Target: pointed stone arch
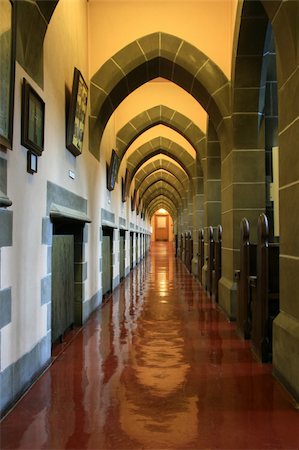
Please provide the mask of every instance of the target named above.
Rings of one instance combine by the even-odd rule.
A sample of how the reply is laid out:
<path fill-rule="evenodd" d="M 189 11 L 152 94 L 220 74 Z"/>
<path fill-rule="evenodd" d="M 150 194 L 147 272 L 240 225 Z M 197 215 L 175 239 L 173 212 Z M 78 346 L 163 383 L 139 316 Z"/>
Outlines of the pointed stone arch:
<path fill-rule="evenodd" d="M 161 208 L 165 209 L 169 214 L 172 218 L 173 222 L 176 223 L 177 217 L 176 213 L 170 206 L 170 205 L 163 204 L 162 201 L 152 205 L 149 212 L 150 220 L 151 220 L 154 214 Z"/>
<path fill-rule="evenodd" d="M 166 171 L 157 170 L 150 175 L 146 177 L 144 181 L 139 187 L 140 196 L 142 196 L 144 192 L 145 193 L 147 189 L 155 183 L 161 180 L 166 182 L 170 184 L 178 193 L 181 198 L 182 198 L 182 194 L 181 194 L 184 190 L 185 189 L 182 183 L 173 175 L 170 172 Z"/>
<path fill-rule="evenodd" d="M 169 183 L 162 180 L 158 180 L 150 185 L 143 193 L 144 194 L 140 195 L 140 199 L 142 199 L 146 203 L 148 198 L 151 198 L 153 194 L 157 195 L 157 192 L 164 193 L 166 192 L 172 195 L 176 200 L 176 204 L 179 206 L 182 202 L 182 198 L 176 188 L 174 187 Z"/>
<path fill-rule="evenodd" d="M 147 196 L 148 197 L 144 198 L 144 203 L 146 206 L 146 207 L 156 198 L 157 198 L 162 195 L 163 196 L 171 201 L 177 210 L 179 210 L 179 202 L 175 195 L 169 190 L 167 189 L 162 190 L 158 188 Z"/>
<path fill-rule="evenodd" d="M 205 136 L 204 132 L 191 120 L 183 114 L 164 105 L 158 105 L 156 106 L 144 111 L 133 118 L 119 130 L 116 136 L 116 150 L 121 160 L 130 146 L 142 133 L 151 128 L 158 125 L 164 125 L 172 129 L 182 135 L 191 145 L 199 156 L 200 158 L 204 152 Z"/>
<path fill-rule="evenodd" d="M 150 212 L 151 211 L 153 216 L 153 211 L 155 212 L 158 208 L 163 207 L 169 211 L 170 213 L 170 210 L 173 211 L 173 216 L 177 218 L 178 212 L 176 207 L 170 199 L 162 195 L 159 196 L 154 199 L 147 205 L 146 210 L 146 211 Z"/>
<path fill-rule="evenodd" d="M 164 170 L 174 177 L 180 182 L 182 186 L 182 190 L 186 189 L 186 185 L 189 189 L 189 182 L 188 175 L 183 169 L 183 168 L 178 166 L 172 162 L 165 159 L 160 159 L 153 162 L 149 162 L 148 164 L 143 166 L 138 172 L 135 177 L 135 185 L 136 189 L 140 188 L 140 187 L 146 179 L 150 175 L 160 170 Z"/>
<path fill-rule="evenodd" d="M 157 77 L 162 77 L 172 81 L 192 95 L 208 113 L 216 129 L 220 126 L 224 118 L 230 115 L 230 83 L 220 68 L 201 51 L 189 43 L 175 36 L 161 32 L 155 32 L 132 42 L 122 49 L 106 62 L 99 69 L 91 78 L 90 94 L 89 145 L 90 152 L 99 160 L 99 152 L 100 144 L 105 127 L 110 117 L 121 102 L 132 92 L 143 84 Z"/>
<path fill-rule="evenodd" d="M 130 171 L 132 180 L 140 167 L 149 159 L 159 154 L 163 154 L 169 157 L 178 163 L 184 170 L 188 175 L 190 179 L 196 175 L 196 170 L 195 161 L 189 153 L 182 147 L 178 144 L 171 140 L 163 137 L 157 137 L 147 142 L 134 151 L 130 156 L 127 161 L 127 165 Z"/>

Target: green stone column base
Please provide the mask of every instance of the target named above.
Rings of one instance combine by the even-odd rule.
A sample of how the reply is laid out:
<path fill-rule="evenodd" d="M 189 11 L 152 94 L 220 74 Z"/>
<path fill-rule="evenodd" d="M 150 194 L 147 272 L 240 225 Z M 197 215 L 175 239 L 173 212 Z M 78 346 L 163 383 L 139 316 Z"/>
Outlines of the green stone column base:
<path fill-rule="evenodd" d="M 231 321 L 237 320 L 236 319 L 237 295 L 237 287 L 236 283 L 225 277 L 222 277 L 219 282 L 219 304 L 226 314 Z"/>
<path fill-rule="evenodd" d="M 196 257 L 192 259 L 192 273 L 194 277 L 198 278 L 198 258 Z"/>
<path fill-rule="evenodd" d="M 283 312 L 280 312 L 273 322 L 273 373 L 278 380 L 287 388 L 298 404 L 299 409 L 299 320 Z"/>

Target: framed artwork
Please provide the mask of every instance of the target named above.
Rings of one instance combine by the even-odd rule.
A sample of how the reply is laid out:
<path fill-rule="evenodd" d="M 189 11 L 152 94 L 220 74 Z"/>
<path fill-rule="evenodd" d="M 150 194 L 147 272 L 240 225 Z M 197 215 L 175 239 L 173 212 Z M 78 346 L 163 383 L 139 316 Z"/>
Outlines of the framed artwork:
<path fill-rule="evenodd" d="M 67 123 L 66 142 L 66 148 L 75 156 L 82 154 L 83 144 L 84 131 L 85 125 L 85 120 L 87 108 L 88 92 L 88 88 L 86 83 L 80 71 L 76 68 L 74 68 L 73 84 L 72 89 L 69 111 Z"/>
<path fill-rule="evenodd" d="M 132 198 L 131 196 L 131 211 L 134 211 L 136 206 L 137 196 L 137 192 L 135 188 L 134 193 Z"/>
<path fill-rule="evenodd" d="M 140 197 L 137 203 L 137 206 L 136 211 L 138 216 L 142 211 L 142 201 Z"/>
<path fill-rule="evenodd" d="M 126 178 L 122 177 L 122 183 L 121 185 L 122 189 L 121 193 L 122 197 L 122 201 L 123 203 L 126 202 L 126 198 L 125 185 L 125 179 Z"/>
<path fill-rule="evenodd" d="M 27 153 L 27 172 L 31 174 L 37 173 L 38 157 L 36 154 L 29 151 Z"/>
<path fill-rule="evenodd" d="M 125 178 L 122 179 L 122 202 L 125 202 L 128 195 L 129 195 L 130 179 L 130 173 L 128 169 L 126 169 Z"/>
<path fill-rule="evenodd" d="M 22 107 L 21 130 L 21 144 L 27 148 L 33 153 L 40 157 L 44 148 L 44 131 L 45 109 L 45 104 L 41 97 L 36 92 L 27 81 L 23 77 L 22 96 Z"/>
<path fill-rule="evenodd" d="M 119 157 L 114 149 L 112 149 L 110 164 L 108 167 L 107 178 L 107 189 L 111 192 L 114 188 L 117 177 L 119 165 L 120 160 Z"/>
<path fill-rule="evenodd" d="M 1 0 L 0 29 L 0 100 L 0 146 L 5 149 L 8 148 L 12 149 L 13 121 L 14 93 L 15 69 L 15 45 L 16 39 L 15 28 L 15 10 L 13 2 L 9 0 Z"/>

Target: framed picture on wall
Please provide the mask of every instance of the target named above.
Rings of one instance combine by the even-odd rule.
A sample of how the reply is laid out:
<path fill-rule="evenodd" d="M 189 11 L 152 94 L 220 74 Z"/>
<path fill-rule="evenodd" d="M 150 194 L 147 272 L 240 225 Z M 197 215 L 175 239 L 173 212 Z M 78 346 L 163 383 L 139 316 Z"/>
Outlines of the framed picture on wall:
<path fill-rule="evenodd" d="M 107 189 L 111 192 L 114 188 L 117 177 L 119 165 L 120 160 L 119 157 L 114 149 L 112 149 L 110 164 L 108 167 L 107 178 Z"/>
<path fill-rule="evenodd" d="M 122 179 L 123 184 L 122 185 L 122 202 L 125 202 L 128 195 L 129 195 L 130 179 L 130 173 L 128 169 L 126 169 L 125 178 Z"/>
<path fill-rule="evenodd" d="M 1 0 L 0 29 L 0 100 L 0 145 L 3 149 L 12 148 L 13 122 L 14 93 L 15 71 L 15 47 L 16 37 L 15 14 L 15 10 L 14 3 L 9 0 Z"/>
<path fill-rule="evenodd" d="M 39 157 L 44 149 L 44 132 L 45 110 L 45 104 L 43 100 L 26 80 L 27 79 L 23 78 L 22 95 L 22 105 L 21 128 L 21 144 Z"/>
<path fill-rule="evenodd" d="M 131 199 L 131 211 L 134 211 L 136 207 L 137 195 L 137 191 L 135 188 L 134 191 L 133 195 Z"/>
<path fill-rule="evenodd" d="M 126 178 L 122 177 L 122 186 L 121 184 L 122 190 L 121 194 L 122 196 L 122 201 L 123 203 L 126 202 L 126 198 L 125 183 L 125 179 Z"/>
<path fill-rule="evenodd" d="M 67 121 L 66 138 L 66 148 L 75 156 L 82 154 L 84 133 L 88 96 L 88 87 L 80 71 L 76 68 L 74 68 L 73 84 Z"/>

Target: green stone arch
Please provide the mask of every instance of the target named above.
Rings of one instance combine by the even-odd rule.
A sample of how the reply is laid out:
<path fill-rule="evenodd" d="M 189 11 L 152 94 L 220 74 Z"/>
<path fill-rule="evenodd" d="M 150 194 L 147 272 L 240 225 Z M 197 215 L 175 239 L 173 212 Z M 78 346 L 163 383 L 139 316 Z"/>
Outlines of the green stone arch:
<path fill-rule="evenodd" d="M 189 181 L 188 174 L 180 167 L 179 167 L 172 162 L 165 159 L 161 159 L 154 161 L 144 165 L 138 172 L 135 177 L 135 186 L 138 190 L 147 178 L 149 176 L 161 170 L 163 170 L 176 178 L 181 184 L 184 191 L 188 187 L 189 189 L 189 185 L 190 179 Z"/>
<path fill-rule="evenodd" d="M 151 218 L 154 213 L 160 208 L 165 208 L 171 215 L 174 220 L 177 217 L 178 213 L 176 206 L 173 204 L 171 200 L 166 197 L 162 195 L 160 195 L 160 196 L 152 200 L 147 207 L 146 210 L 149 214 Z"/>
<path fill-rule="evenodd" d="M 216 129 L 220 126 L 224 118 L 230 115 L 230 83 L 219 67 L 202 52 L 194 46 L 178 37 L 162 32 L 155 32 L 132 42 L 122 49 L 102 65 L 96 73 L 91 77 L 90 96 L 89 141 L 90 151 L 98 160 L 100 144 L 105 127 L 112 114 L 121 102 L 132 92 L 143 84 L 157 77 L 162 77 L 171 81 L 181 87 L 196 99 L 206 111 L 210 117 Z"/>
<path fill-rule="evenodd" d="M 140 185 L 139 190 L 140 196 L 142 196 L 147 190 L 147 189 L 155 183 L 161 180 L 171 185 L 178 193 L 181 199 L 182 197 L 181 193 L 184 192 L 184 187 L 182 183 L 173 175 L 169 172 L 163 171 L 156 171 L 144 179 L 144 182 Z"/>
<path fill-rule="evenodd" d="M 176 203 L 178 206 L 182 204 L 182 198 L 176 188 L 174 187 L 169 183 L 163 180 L 158 180 L 149 186 L 143 193 L 140 197 L 145 203 L 147 202 L 148 198 L 152 198 L 150 197 L 155 193 L 156 195 L 158 191 L 162 193 L 166 192 L 170 194 L 176 199 Z"/>
<path fill-rule="evenodd" d="M 132 180 L 140 167 L 149 159 L 159 154 L 163 154 L 169 157 L 178 163 L 188 175 L 190 179 L 196 176 L 196 166 L 195 161 L 189 153 L 181 146 L 172 140 L 162 137 L 157 137 L 147 142 L 135 150 L 130 156 L 127 161 L 127 165 L 130 171 Z"/>
<path fill-rule="evenodd" d="M 162 195 L 172 201 L 172 202 L 176 209 L 177 211 L 179 208 L 180 204 L 177 198 L 169 189 L 164 186 L 163 190 L 159 188 L 158 188 L 152 192 L 147 196 L 144 199 L 144 203 L 146 206 L 150 204 L 153 199 L 160 197 L 158 196 Z"/>
<path fill-rule="evenodd" d="M 182 135 L 191 145 L 199 156 L 200 157 L 204 154 L 205 135 L 201 129 L 191 120 L 187 117 L 179 112 L 163 105 L 157 105 L 139 114 L 133 118 L 118 131 L 116 138 L 116 150 L 121 160 L 130 146 L 142 133 L 151 128 L 158 125 L 164 125 L 172 129 Z"/>

